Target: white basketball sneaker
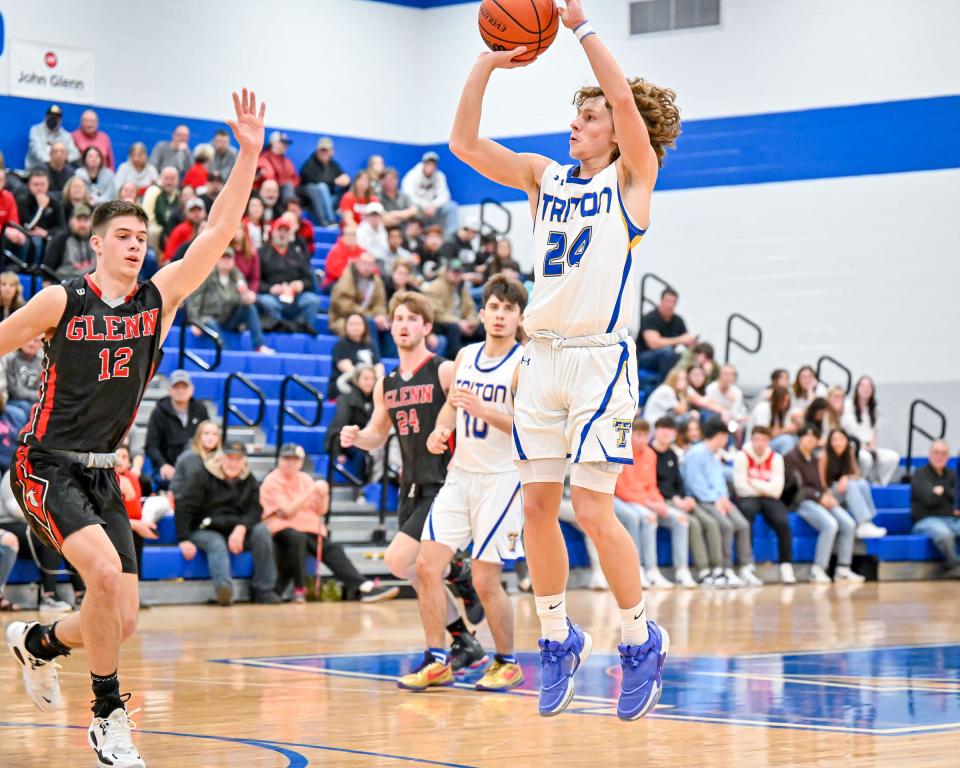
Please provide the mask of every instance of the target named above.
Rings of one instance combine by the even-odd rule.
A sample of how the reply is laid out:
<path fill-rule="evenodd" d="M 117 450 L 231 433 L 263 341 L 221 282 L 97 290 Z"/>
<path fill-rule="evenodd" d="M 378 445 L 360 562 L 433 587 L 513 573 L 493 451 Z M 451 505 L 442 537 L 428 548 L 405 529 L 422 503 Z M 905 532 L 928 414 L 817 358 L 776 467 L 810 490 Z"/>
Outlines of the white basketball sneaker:
<path fill-rule="evenodd" d="M 781 584 L 790 585 L 797 583 L 792 563 L 781 563 L 779 567 L 780 577 Z"/>
<path fill-rule="evenodd" d="M 837 566 L 835 573 L 835 580 L 838 581 L 865 582 L 865 577 L 851 570 L 850 566 Z"/>
<path fill-rule="evenodd" d="M 810 571 L 810 583 L 832 583 L 832 580 L 822 567 L 816 565 L 812 565 Z"/>
<path fill-rule="evenodd" d="M 681 587 L 686 588 L 695 588 L 698 586 L 689 569 L 683 568 L 685 569 L 680 569 L 675 572 L 675 583 Z"/>
<path fill-rule="evenodd" d="M 119 706 L 106 718 L 94 717 L 88 730 L 88 742 L 98 757 L 98 765 L 104 768 L 145 768 L 145 763 L 132 741 L 131 731 L 137 728 L 129 716 L 140 710 L 129 712 Z"/>
<path fill-rule="evenodd" d="M 762 586 L 763 582 L 756 574 L 754 565 L 751 564 L 741 567 L 739 571 L 739 578 L 748 586 Z"/>
<path fill-rule="evenodd" d="M 6 637 L 9 650 L 22 669 L 22 678 L 27 695 L 42 712 L 52 712 L 63 707 L 58 673 L 59 665 L 54 661 L 47 661 L 34 657 L 27 649 L 25 644 L 27 634 L 39 622 L 12 622 L 6 628 Z"/>
<path fill-rule="evenodd" d="M 647 581 L 650 587 L 669 589 L 674 589 L 674 583 L 668 580 L 659 569 L 647 569 L 646 572 Z"/>

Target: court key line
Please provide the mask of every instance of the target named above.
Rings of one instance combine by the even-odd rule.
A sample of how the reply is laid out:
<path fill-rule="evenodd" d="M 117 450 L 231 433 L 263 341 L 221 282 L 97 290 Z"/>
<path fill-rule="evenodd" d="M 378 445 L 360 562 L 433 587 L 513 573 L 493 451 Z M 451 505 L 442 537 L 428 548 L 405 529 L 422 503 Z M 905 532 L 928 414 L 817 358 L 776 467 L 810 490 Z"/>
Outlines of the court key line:
<path fill-rule="evenodd" d="M 238 744 L 260 748 L 275 752 L 287 758 L 288 762 L 287 768 L 306 768 L 311 764 L 307 757 L 288 748 L 306 749 L 388 759 L 424 765 L 438 766 L 442 768 L 478 768 L 473 766 L 394 754 L 323 745 L 210 735 L 138 729 L 142 734 L 188 738 Z M 20 728 L 87 730 L 87 726 L 67 725 L 44 723 L 32 723 L 0 722 L 0 728 L 15 729 Z"/>

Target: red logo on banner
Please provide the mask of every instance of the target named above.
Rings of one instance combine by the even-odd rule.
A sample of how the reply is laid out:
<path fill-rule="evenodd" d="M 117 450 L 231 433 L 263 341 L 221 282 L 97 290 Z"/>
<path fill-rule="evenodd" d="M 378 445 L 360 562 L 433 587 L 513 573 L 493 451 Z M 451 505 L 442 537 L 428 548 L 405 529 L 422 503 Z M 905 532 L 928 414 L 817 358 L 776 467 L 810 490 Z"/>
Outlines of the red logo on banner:
<path fill-rule="evenodd" d="M 44 60 L 47 67 L 52 68 L 56 67 L 58 62 L 58 58 L 54 51 L 49 51 L 44 55 Z"/>

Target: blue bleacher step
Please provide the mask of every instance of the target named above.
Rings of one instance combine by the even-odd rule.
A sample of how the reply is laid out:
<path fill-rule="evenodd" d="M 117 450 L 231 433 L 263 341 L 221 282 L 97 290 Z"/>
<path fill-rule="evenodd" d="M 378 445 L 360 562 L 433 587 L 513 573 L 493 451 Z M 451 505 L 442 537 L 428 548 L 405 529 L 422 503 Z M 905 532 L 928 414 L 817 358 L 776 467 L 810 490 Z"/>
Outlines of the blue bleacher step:
<path fill-rule="evenodd" d="M 910 504 L 910 486 L 906 484 L 893 484 L 886 486 L 872 486 L 872 493 L 875 505 L 878 509 L 891 508 L 909 508 Z"/>

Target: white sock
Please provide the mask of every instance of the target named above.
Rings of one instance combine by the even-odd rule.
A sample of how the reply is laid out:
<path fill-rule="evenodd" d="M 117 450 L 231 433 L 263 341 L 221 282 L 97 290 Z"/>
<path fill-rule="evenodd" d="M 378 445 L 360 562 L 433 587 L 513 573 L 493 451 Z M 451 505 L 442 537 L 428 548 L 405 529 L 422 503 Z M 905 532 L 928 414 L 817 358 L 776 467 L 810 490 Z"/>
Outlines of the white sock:
<path fill-rule="evenodd" d="M 536 596 L 535 600 L 537 613 L 541 623 L 542 633 L 544 638 L 558 642 L 563 642 L 568 636 L 567 616 L 566 612 L 565 595 L 562 593 L 557 595 Z"/>
<path fill-rule="evenodd" d="M 648 640 L 649 635 L 645 610 L 645 602 L 642 598 L 636 606 L 626 609 L 620 609 L 622 629 L 622 643 L 626 645 L 635 646 L 641 645 Z"/>

